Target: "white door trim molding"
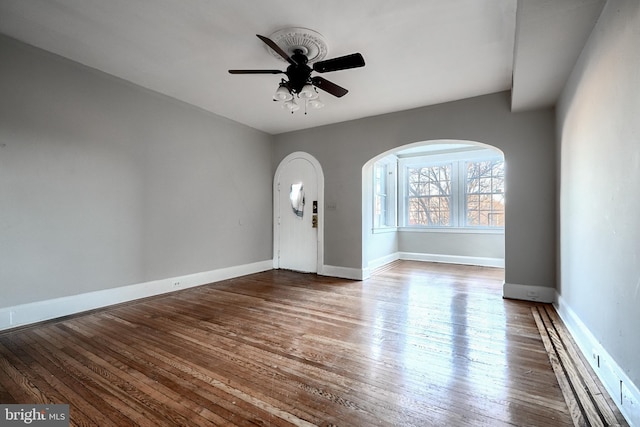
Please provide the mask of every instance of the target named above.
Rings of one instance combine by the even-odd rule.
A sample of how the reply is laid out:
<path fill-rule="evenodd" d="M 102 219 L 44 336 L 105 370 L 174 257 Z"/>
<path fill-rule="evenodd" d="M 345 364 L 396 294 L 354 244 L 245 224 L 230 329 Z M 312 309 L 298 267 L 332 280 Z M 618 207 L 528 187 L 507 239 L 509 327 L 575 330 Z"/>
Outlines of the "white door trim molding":
<path fill-rule="evenodd" d="M 318 192 L 317 196 L 318 202 L 318 207 L 317 264 L 317 274 L 323 274 L 324 257 L 324 174 L 320 163 L 315 157 L 308 153 L 298 151 L 288 155 L 281 161 L 276 170 L 273 182 L 273 269 L 279 268 L 278 254 L 280 249 L 280 244 L 278 236 L 279 231 L 278 224 L 278 208 L 279 204 L 278 193 L 278 184 L 280 175 L 284 167 L 290 162 L 295 159 L 302 159 L 308 161 L 313 167 L 316 173 Z"/>

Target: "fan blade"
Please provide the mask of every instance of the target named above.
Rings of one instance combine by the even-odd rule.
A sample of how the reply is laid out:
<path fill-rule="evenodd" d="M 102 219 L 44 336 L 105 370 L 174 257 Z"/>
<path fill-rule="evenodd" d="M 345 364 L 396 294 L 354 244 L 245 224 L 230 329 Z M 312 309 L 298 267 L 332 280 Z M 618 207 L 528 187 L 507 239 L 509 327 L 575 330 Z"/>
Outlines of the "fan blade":
<path fill-rule="evenodd" d="M 280 74 L 285 72 L 278 70 L 229 70 L 227 71 L 231 74 Z"/>
<path fill-rule="evenodd" d="M 321 73 L 341 70 L 362 67 L 365 65 L 364 59 L 360 53 L 356 53 L 344 56 L 326 60 L 317 62 L 313 64 L 313 70 Z"/>
<path fill-rule="evenodd" d="M 347 94 L 348 90 L 330 81 L 318 76 L 314 76 L 311 80 L 312 80 L 313 85 L 337 97 L 341 97 Z"/>
<path fill-rule="evenodd" d="M 293 65 L 297 65 L 297 63 L 283 50 L 274 42 L 270 39 L 266 37 L 257 34 L 256 36 L 266 44 L 273 50 L 285 59 L 289 64 Z"/>

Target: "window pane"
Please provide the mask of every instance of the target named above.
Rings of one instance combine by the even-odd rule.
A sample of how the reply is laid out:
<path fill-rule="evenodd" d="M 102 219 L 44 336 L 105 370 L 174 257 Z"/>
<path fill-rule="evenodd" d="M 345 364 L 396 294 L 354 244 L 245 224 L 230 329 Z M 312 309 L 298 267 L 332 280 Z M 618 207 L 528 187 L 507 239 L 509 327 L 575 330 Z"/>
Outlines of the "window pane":
<path fill-rule="evenodd" d="M 504 160 L 486 160 L 488 161 L 466 162 L 466 169 L 467 173 L 466 180 L 466 226 L 492 227 L 504 227 Z"/>
<path fill-rule="evenodd" d="M 438 165 L 421 167 L 407 167 L 407 174 L 408 180 L 407 219 L 408 225 L 433 226 L 451 226 L 451 164 Z"/>
<path fill-rule="evenodd" d="M 467 213 L 467 225 L 471 226 L 475 226 L 479 225 L 479 212 L 476 210 L 469 210 Z"/>
<path fill-rule="evenodd" d="M 495 212 L 490 214 L 489 222 L 490 226 L 503 227 L 504 227 L 505 224 L 504 219 L 504 214 L 502 213 L 495 213 Z"/>
<path fill-rule="evenodd" d="M 388 176 L 386 163 L 380 165 L 376 165 L 374 169 L 374 228 L 385 226 L 387 222 L 387 214 L 386 210 L 387 204 L 387 176 Z"/>

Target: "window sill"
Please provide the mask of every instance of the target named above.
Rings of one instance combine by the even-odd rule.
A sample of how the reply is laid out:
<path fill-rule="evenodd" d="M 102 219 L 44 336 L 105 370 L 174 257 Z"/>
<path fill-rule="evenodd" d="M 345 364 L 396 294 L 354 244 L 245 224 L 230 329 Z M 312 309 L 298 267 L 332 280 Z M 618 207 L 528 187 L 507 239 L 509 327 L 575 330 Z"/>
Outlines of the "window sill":
<path fill-rule="evenodd" d="M 491 234 L 504 235 L 504 228 L 500 229 L 479 228 L 461 227 L 443 227 L 439 228 L 435 227 L 398 227 L 398 231 L 403 232 L 430 233 L 446 233 L 469 234 Z"/>
<path fill-rule="evenodd" d="M 382 228 L 376 228 L 372 229 L 372 234 L 380 234 L 387 233 L 396 232 L 398 231 L 398 227 L 384 227 Z"/>

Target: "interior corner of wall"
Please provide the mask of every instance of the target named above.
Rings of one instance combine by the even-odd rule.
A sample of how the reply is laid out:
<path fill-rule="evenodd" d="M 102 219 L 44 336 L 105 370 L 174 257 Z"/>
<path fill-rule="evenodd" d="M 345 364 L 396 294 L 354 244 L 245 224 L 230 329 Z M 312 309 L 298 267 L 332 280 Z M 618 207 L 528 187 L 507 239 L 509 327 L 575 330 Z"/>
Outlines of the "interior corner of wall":
<path fill-rule="evenodd" d="M 318 273 L 325 276 L 341 278 L 353 280 L 362 280 L 366 279 L 365 274 L 366 269 L 350 268 L 349 267 L 333 266 L 324 264 Z"/>
<path fill-rule="evenodd" d="M 503 285 L 503 298 L 508 299 L 524 300 L 529 301 L 545 303 L 553 303 L 556 297 L 556 292 L 554 287 L 549 287 L 534 285 L 526 285 L 509 283 L 505 282 Z"/>

